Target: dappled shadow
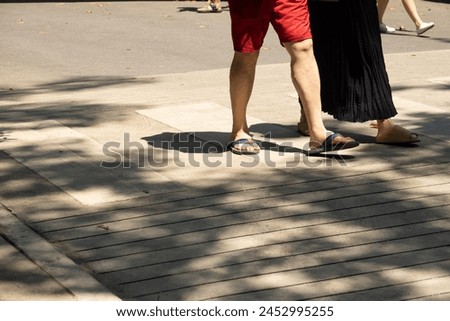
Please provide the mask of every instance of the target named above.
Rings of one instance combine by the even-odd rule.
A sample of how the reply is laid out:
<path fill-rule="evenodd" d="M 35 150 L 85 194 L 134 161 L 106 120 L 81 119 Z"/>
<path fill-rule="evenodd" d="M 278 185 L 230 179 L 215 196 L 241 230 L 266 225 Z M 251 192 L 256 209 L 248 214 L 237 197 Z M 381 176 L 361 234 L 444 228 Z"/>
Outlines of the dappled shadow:
<path fill-rule="evenodd" d="M 265 165 L 264 159 L 250 167 L 231 166 L 209 167 L 203 162 L 178 164 L 168 162 L 158 166 L 140 161 L 142 157 L 160 150 L 176 151 L 186 156 L 221 155 L 226 159 L 241 159 L 224 150 L 229 132 L 177 132 L 151 119 L 134 118 L 136 106 L 127 101 L 110 104 L 80 96 L 71 104 L 62 104 L 59 100 L 71 102 L 71 94 L 99 87 L 110 89 L 125 85 L 118 79 L 109 81 L 70 79 L 9 94 L 0 112 L 3 140 L 0 156 L 4 175 L 0 176 L 1 200 L 19 217 L 124 300 L 392 300 L 415 299 L 449 291 L 443 281 L 436 293 L 427 291 L 436 279 L 446 280 L 450 277 L 448 144 L 428 138 L 415 149 L 372 145 L 368 136 L 356 137 L 367 142 L 365 152 L 355 157 L 352 152 L 338 156 L 350 163 L 334 162 L 314 167 L 303 158 L 293 166 L 274 162 L 274 166 Z M 283 131 L 280 125 L 270 123 L 254 124 L 251 129 L 269 139 L 263 142 L 264 153 L 301 154 L 301 149 L 270 141 L 289 141 L 296 133 L 292 126 Z M 445 116 L 424 112 L 415 116 L 424 120 L 416 124 L 423 133 Z M 106 131 L 109 143 L 98 141 L 96 131 Z M 70 95 L 55 101 L 53 96 L 38 97 L 43 94 Z M 128 129 L 132 132 L 123 142 L 117 141 Z M 100 165 L 112 155 L 110 167 Z M 173 160 L 173 154 L 162 153 L 167 160 Z M 40 99 L 36 105 L 31 102 L 36 97 Z"/>
<path fill-rule="evenodd" d="M 146 84 L 154 82 L 155 78 L 134 78 L 114 77 L 110 76 L 106 77 L 100 76 L 94 77 L 76 77 L 65 79 L 60 81 L 46 82 L 37 85 L 30 88 L 8 88 L 0 89 L 0 99 L 16 100 L 31 95 L 50 93 L 72 93 L 95 88 L 95 89 L 119 86 L 127 84 Z"/>
<path fill-rule="evenodd" d="M 448 231 L 445 223 L 448 218 L 448 199 L 438 185 L 448 181 L 448 171 L 425 166 L 416 171 L 400 168 L 374 174 L 355 173 L 343 178 L 336 177 L 333 172 L 303 171 L 301 179 L 293 177 L 278 183 L 266 171 L 243 176 L 229 171 L 230 178 L 229 185 L 212 184 L 213 188 L 194 188 L 190 191 L 162 195 L 137 204 L 121 204 L 117 209 L 103 210 L 81 210 L 81 214 L 68 210 L 72 215 L 57 215 L 31 224 L 73 259 L 92 271 L 102 282 L 123 299 L 144 300 L 194 300 L 198 299 L 291 300 L 328 298 L 357 300 L 410 298 L 409 293 L 420 294 L 420 289 L 415 289 L 414 281 L 450 275 L 448 260 Z M 10 183 L 29 180 L 28 176 L 20 176 L 18 172 L 11 172 L 5 180 Z M 86 180 L 85 188 L 109 184 L 111 179 L 103 182 Z M 387 286 L 396 288 L 400 283 L 404 288 L 392 296 L 383 289 Z M 36 200 L 46 194 L 36 195 L 37 185 L 30 185 L 29 196 Z M 131 177 L 136 183 L 143 178 L 137 175 L 138 169 L 130 169 Z M 231 182 L 239 177 L 247 183 L 240 188 Z M 396 269 L 401 273 L 401 277 L 390 276 Z M 439 178 L 440 183 L 433 183 L 433 177 Z M 281 175 L 275 168 L 271 175 Z M 378 289 L 379 293 L 372 297 L 372 292 Z M 333 292 L 328 284 L 335 284 Z M 14 195 L 10 194 L 2 195 L 7 198 Z"/>
<path fill-rule="evenodd" d="M 88 127 L 94 125 L 99 118 L 103 116 L 101 113 L 106 113 L 116 108 L 115 104 L 106 105 L 103 103 L 97 103 L 95 95 L 92 90 L 102 90 L 109 94 L 109 90 L 113 93 L 115 88 L 120 88 L 137 86 L 142 85 L 150 85 L 156 81 L 154 78 L 143 78 L 137 79 L 133 78 L 111 77 L 76 77 L 59 81 L 39 84 L 30 88 L 23 88 L 0 90 L 0 98 L 3 106 L 8 106 L 0 108 L 0 119 L 3 123 L 1 128 L 2 132 L 7 133 L 11 129 L 7 124 L 21 123 L 42 121 L 51 119 L 56 120 L 69 126 L 73 126 Z M 126 96 L 122 98 L 126 101 Z"/>
<path fill-rule="evenodd" d="M 126 300 L 332 300 L 402 300 L 426 298 L 439 301 L 439 293 L 448 293 L 450 271 L 449 234 L 449 143 L 426 136 L 414 149 L 372 144 L 374 138 L 363 134 L 354 137 L 366 144 L 343 155 L 349 162 L 317 162 L 320 166 L 313 166 L 306 156 L 291 166 L 282 158 L 268 166 L 263 158 L 247 167 L 236 166 L 244 157 L 223 151 L 229 132 L 180 132 L 168 125 L 136 113 L 137 109 L 149 108 L 163 104 L 216 99 L 223 88 L 219 83 L 205 95 L 204 82 L 189 83 L 188 77 L 166 77 L 171 83 L 183 78 L 181 86 L 165 83 L 151 91 L 158 78 L 96 77 L 75 77 L 44 83 L 28 88 L 6 88 L 1 92 L 0 161 L 0 200 L 16 215 L 116 294 Z M 417 127 L 425 136 L 449 116 L 444 113 L 437 115 L 424 110 L 415 114 Z M 269 140 L 262 154 L 301 154 L 297 150 Z M 271 134 L 274 139 L 289 141 L 290 135 L 277 132 L 272 123 L 252 125 L 252 130 Z M 179 152 L 182 163 L 173 163 L 175 156 L 170 153 L 160 153 L 164 161 L 156 165 L 141 159 L 162 151 Z M 200 160 L 210 154 L 231 162 L 218 167 L 210 167 Z M 198 162 L 194 165 L 185 160 L 190 158 Z M 293 137 L 296 128 L 288 126 Z M 102 167 L 106 160 L 112 166 Z"/>
<path fill-rule="evenodd" d="M 8 138 L 7 134 L 2 130 L 0 132 L 0 143 L 6 141 Z"/>
<path fill-rule="evenodd" d="M 418 86 L 414 87 L 415 86 L 411 86 L 394 84 L 392 85 L 391 86 L 391 90 L 394 92 L 399 92 L 414 89 L 418 89 L 423 87 Z M 448 85 L 440 84 L 433 84 L 433 85 L 430 89 L 434 91 L 442 91 L 450 89 Z"/>
<path fill-rule="evenodd" d="M 183 153 L 189 153 L 214 154 L 227 152 L 227 146 L 229 142 L 229 133 L 221 132 L 183 132 L 179 133 L 171 132 L 166 132 L 155 135 L 141 138 L 147 142 L 150 146 L 161 149 L 177 151 Z M 309 151 L 294 146 L 289 142 L 277 143 L 270 141 L 270 138 L 290 138 L 285 133 L 282 135 L 277 135 L 276 131 L 270 130 L 281 126 L 270 126 L 274 124 L 259 124 L 251 127 L 250 130 L 254 130 L 265 134 L 261 137 L 265 139 L 255 138 L 263 151 L 273 152 L 282 155 L 291 154 L 289 153 L 307 155 Z M 311 155 L 309 157 L 336 159 L 337 160 L 349 160 L 354 158 L 353 156 L 334 153 L 321 153 L 323 154 Z"/>
<path fill-rule="evenodd" d="M 174 133 L 167 132 L 151 136 L 141 138 L 148 142 L 152 147 L 174 150 L 184 153 L 222 153 L 227 151 L 227 146 L 229 139 L 229 133 L 223 132 L 190 132 Z M 260 145 L 262 150 L 266 150 L 280 152 L 301 153 L 305 153 L 304 150 L 290 146 L 279 145 L 268 141 L 261 141 L 257 140 Z"/>
<path fill-rule="evenodd" d="M 105 145 L 78 131 L 70 128 L 84 128 L 88 130 L 101 123 L 110 116 L 115 123 L 130 117 L 122 112 L 123 106 L 120 95 L 118 101 L 110 104 L 103 102 L 109 98 L 97 99 L 96 93 L 109 95 L 115 92 L 116 88 L 130 88 L 131 93 L 136 86 L 153 85 L 155 78 L 91 77 L 75 77 L 62 80 L 38 84 L 29 88 L 1 90 L 2 106 L 0 110 L 0 126 L 1 158 L 11 166 L 0 179 L 2 198 L 9 201 L 20 200 L 28 197 L 32 199 L 57 195 L 64 195 L 61 190 L 74 198 L 68 202 L 79 201 L 71 204 L 76 207 L 81 204 L 88 205 L 105 203 L 135 198 L 167 191 L 162 185 L 175 186 L 166 179 L 155 180 L 138 177 L 149 175 L 145 169 L 139 170 L 139 166 L 121 155 L 120 166 L 105 168 L 101 166 L 108 157 Z M 109 142 L 119 135 L 114 133 L 110 137 Z M 14 166 L 14 160 L 22 165 Z M 49 180 L 42 183 L 42 178 Z M 34 220 L 31 214 L 29 219 Z M 128 168 L 138 169 L 135 171 Z"/>
<path fill-rule="evenodd" d="M 198 8 L 200 7 L 190 7 L 182 6 L 184 7 L 179 7 L 176 9 L 180 12 L 194 12 L 196 13 Z"/>
<path fill-rule="evenodd" d="M 32 300 L 36 301 L 41 300 L 74 300 L 75 297 L 58 284 L 54 279 L 39 268 L 30 260 L 16 249 L 14 245 L 9 243 L 0 234 L 0 300 L 5 301 L 16 301 L 24 300 L 28 301 Z"/>
<path fill-rule="evenodd" d="M 450 129 L 448 125 L 450 120 L 449 114 L 443 113 L 435 113 L 430 118 L 430 114 L 425 111 L 421 112 L 416 112 L 409 114 L 415 118 L 414 125 L 417 129 L 417 131 L 422 133 L 426 135 L 444 138 L 448 143 L 450 135 Z"/>
<path fill-rule="evenodd" d="M 383 37 L 393 37 L 391 38 L 400 37 L 423 38 L 424 40 L 442 43 L 450 43 L 450 38 L 437 37 L 431 36 L 427 34 L 423 34 L 418 36 L 416 31 L 415 30 L 403 29 L 397 29 L 395 33 L 389 33 L 383 34 Z"/>
<path fill-rule="evenodd" d="M 353 300 L 360 299 L 394 300 L 408 297 L 406 289 L 414 289 L 413 279 L 417 269 L 425 267 L 421 275 L 425 281 L 429 275 L 448 276 L 450 272 L 449 259 L 446 191 L 436 192 L 430 183 L 443 172 L 448 182 L 448 171 L 442 169 L 417 178 L 423 182 L 414 193 L 405 186 L 411 178 L 405 169 L 403 178 L 390 177 L 396 170 L 370 175 L 355 175 L 350 178 L 325 178 L 321 173 L 310 173 L 304 182 L 287 182 L 283 185 L 246 189 L 245 197 L 238 191 L 216 190 L 213 195 L 204 190 L 201 197 L 183 198 L 176 202 L 165 202 L 127 211 L 92 214 L 90 224 L 107 224 L 109 231 L 98 233 L 82 225 L 68 229 L 55 228 L 48 234 L 76 248 L 79 254 L 98 274 L 99 278 L 117 288 L 124 298 L 154 300 L 227 299 L 250 300 L 298 300 L 351 294 L 362 290 L 360 294 L 347 297 Z M 400 284 L 406 287 L 394 296 L 382 291 L 386 286 L 393 287 Z M 373 297 L 363 289 L 373 291 L 379 288 L 380 293 Z M 389 271 L 398 269 L 401 276 L 389 276 Z M 334 290 L 327 290 L 327 282 L 337 285 Z M 351 277 L 360 278 L 358 285 L 352 282 Z"/>
<path fill-rule="evenodd" d="M 443 3 L 450 4 L 450 0 L 423 0 L 427 2 L 432 2 Z"/>
<path fill-rule="evenodd" d="M 44 104 L 40 106 L 36 106 L 36 104 L 25 104 L 17 105 L 7 110 L 3 109 L 0 112 L 0 121 L 5 121 L 9 120 L 9 125 L 16 123 L 34 122 L 43 121 L 51 119 L 56 120 L 70 126 L 90 127 L 98 121 L 98 111 L 104 107 L 100 104 L 95 104 L 72 102 L 73 103 L 67 102 L 67 104 L 61 103 L 56 103 Z M 12 127 L 4 124 L 2 130 L 6 134 L 12 130 Z"/>
<path fill-rule="evenodd" d="M 226 142 L 229 136 L 229 133 L 219 132 L 202 132 L 200 137 L 195 133 L 185 133 L 166 132 L 159 134 L 141 138 L 144 140 L 150 145 L 157 148 L 176 150 L 183 153 L 222 153 L 226 151 Z"/>

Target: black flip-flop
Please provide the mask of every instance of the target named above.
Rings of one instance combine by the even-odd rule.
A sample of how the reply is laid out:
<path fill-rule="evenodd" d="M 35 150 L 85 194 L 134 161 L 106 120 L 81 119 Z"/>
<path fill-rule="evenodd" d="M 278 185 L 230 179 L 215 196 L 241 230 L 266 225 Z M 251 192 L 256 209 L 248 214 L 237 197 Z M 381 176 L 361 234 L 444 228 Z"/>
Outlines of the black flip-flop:
<path fill-rule="evenodd" d="M 235 154 L 242 155 L 255 155 L 259 153 L 260 149 L 260 148 L 259 144 L 255 141 L 251 139 L 245 138 L 241 139 L 239 139 L 228 143 L 226 148 L 230 151 Z M 252 151 L 247 150 L 243 150 L 242 147 L 244 147 L 244 145 L 248 145 L 254 147 L 254 151 L 253 149 Z M 241 148 L 237 148 L 235 146 L 238 145 L 242 145 Z M 255 147 L 256 145 L 257 149 L 256 150 Z"/>
<path fill-rule="evenodd" d="M 354 140 L 350 141 L 344 142 L 333 143 L 334 139 L 338 137 L 344 137 L 344 136 L 338 133 L 332 133 L 327 137 L 319 147 L 310 148 L 307 152 L 307 155 L 316 155 L 327 152 L 348 149 L 353 148 L 359 146 L 359 142 Z"/>

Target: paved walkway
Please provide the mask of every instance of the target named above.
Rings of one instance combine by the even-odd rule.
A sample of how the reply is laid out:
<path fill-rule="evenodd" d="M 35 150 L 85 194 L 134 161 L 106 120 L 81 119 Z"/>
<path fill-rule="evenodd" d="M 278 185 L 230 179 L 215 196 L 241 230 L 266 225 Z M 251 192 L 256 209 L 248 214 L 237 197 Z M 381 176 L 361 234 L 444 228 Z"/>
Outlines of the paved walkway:
<path fill-rule="evenodd" d="M 1 153 L 0 215 L 1 299 L 150 300 L 450 300 L 450 223 L 449 126 L 450 48 L 427 51 L 388 53 L 386 59 L 399 115 L 396 122 L 420 133 L 421 143 L 408 147 L 374 145 L 374 130 L 367 124 L 338 123 L 325 115 L 326 123 L 330 129 L 355 136 L 363 143 L 359 148 L 323 157 L 307 157 L 301 152 L 308 140 L 297 135 L 295 128 L 298 109 L 287 63 L 261 64 L 249 110 L 252 131 L 264 141 L 264 149 L 258 157 L 239 156 L 223 151 L 230 125 L 226 68 L 131 77 L 85 77 L 2 90 L 0 105 Z"/>

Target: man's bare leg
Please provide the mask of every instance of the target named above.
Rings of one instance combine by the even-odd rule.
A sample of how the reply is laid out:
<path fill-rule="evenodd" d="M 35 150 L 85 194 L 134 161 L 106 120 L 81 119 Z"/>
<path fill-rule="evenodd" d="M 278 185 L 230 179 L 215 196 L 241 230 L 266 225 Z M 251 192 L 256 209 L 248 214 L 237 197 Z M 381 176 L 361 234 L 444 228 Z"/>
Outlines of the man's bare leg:
<path fill-rule="evenodd" d="M 326 137 L 326 129 L 323 123 L 322 116 L 320 92 L 320 83 L 319 72 L 313 52 L 312 44 L 312 40 L 308 39 L 300 42 L 288 43 L 284 44 L 291 57 L 291 72 L 292 80 L 302 103 L 304 112 L 308 123 L 310 138 L 310 145 L 315 145 L 324 141 Z"/>
<path fill-rule="evenodd" d="M 246 112 L 248 103 L 252 92 L 255 76 L 256 66 L 259 54 L 259 52 L 251 53 L 245 53 L 235 52 L 233 60 L 230 69 L 230 93 L 233 121 L 233 125 L 230 137 L 231 141 L 234 141 L 240 139 L 249 139 L 251 142 L 251 138 L 246 118 Z M 259 148 L 255 145 L 245 145 L 245 151 L 252 151 Z"/>

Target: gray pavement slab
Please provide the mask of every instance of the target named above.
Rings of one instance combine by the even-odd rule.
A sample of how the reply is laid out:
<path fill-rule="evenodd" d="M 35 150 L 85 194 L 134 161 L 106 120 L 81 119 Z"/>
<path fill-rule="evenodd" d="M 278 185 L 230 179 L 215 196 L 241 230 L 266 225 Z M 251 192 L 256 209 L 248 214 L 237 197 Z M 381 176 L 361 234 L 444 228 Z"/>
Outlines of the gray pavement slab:
<path fill-rule="evenodd" d="M 2 300 L 12 300 L 16 301 L 25 300 L 116 300 L 119 299 L 107 290 L 89 274 L 72 261 L 58 251 L 39 235 L 14 216 L 9 210 L 0 207 L 0 232 L 2 237 L 0 241 L 2 278 L 0 284 Z"/>
<path fill-rule="evenodd" d="M 48 290 L 41 298 L 118 300 L 268 300 L 272 299 L 387 300 L 446 300 L 450 291 L 449 212 L 449 86 L 448 4 L 431 1 L 416 1 L 427 18 L 432 14 L 437 26 L 424 37 L 414 36 L 407 30 L 383 37 L 387 67 L 398 112 L 395 122 L 420 133 L 421 143 L 408 147 L 374 145 L 374 130 L 367 124 L 339 123 L 323 115 L 328 128 L 357 137 L 362 143 L 357 149 L 322 158 L 305 157 L 300 151 L 308 140 L 297 135 L 298 104 L 290 79 L 288 59 L 273 33 L 269 33 L 261 58 L 249 111 L 253 132 L 265 142 L 265 149 L 256 157 L 239 156 L 220 150 L 226 142 L 231 121 L 228 91 L 228 65 L 231 57 L 228 14 L 197 15 L 194 10 L 200 2 L 161 2 L 62 3 L 0 4 L 0 36 L 10 46 L 2 47 L 0 119 L 0 169 L 0 202 L 8 208 L 1 226 L 2 236 L 9 240 L 0 244 L 3 266 L 22 266 L 40 277 Z M 36 283 L 18 282 L 23 274 L 16 274 L 17 280 L 0 283 L 10 289 L 19 283 L 22 288 L 1 299 L 36 299 Z M 397 4 L 392 2 L 386 21 L 407 21 L 407 16 Z M 49 252 L 42 258 L 28 239 L 30 234 Z"/>
<path fill-rule="evenodd" d="M 75 300 L 74 296 L 68 291 L 51 276 L 19 251 L 16 246 L 9 243 L 2 237 L 0 237 L 0 271 L 2 278 L 0 285 L 0 300 L 5 301 L 16 300 L 14 301 L 27 300 L 52 300 L 56 301 L 61 300 Z"/>

